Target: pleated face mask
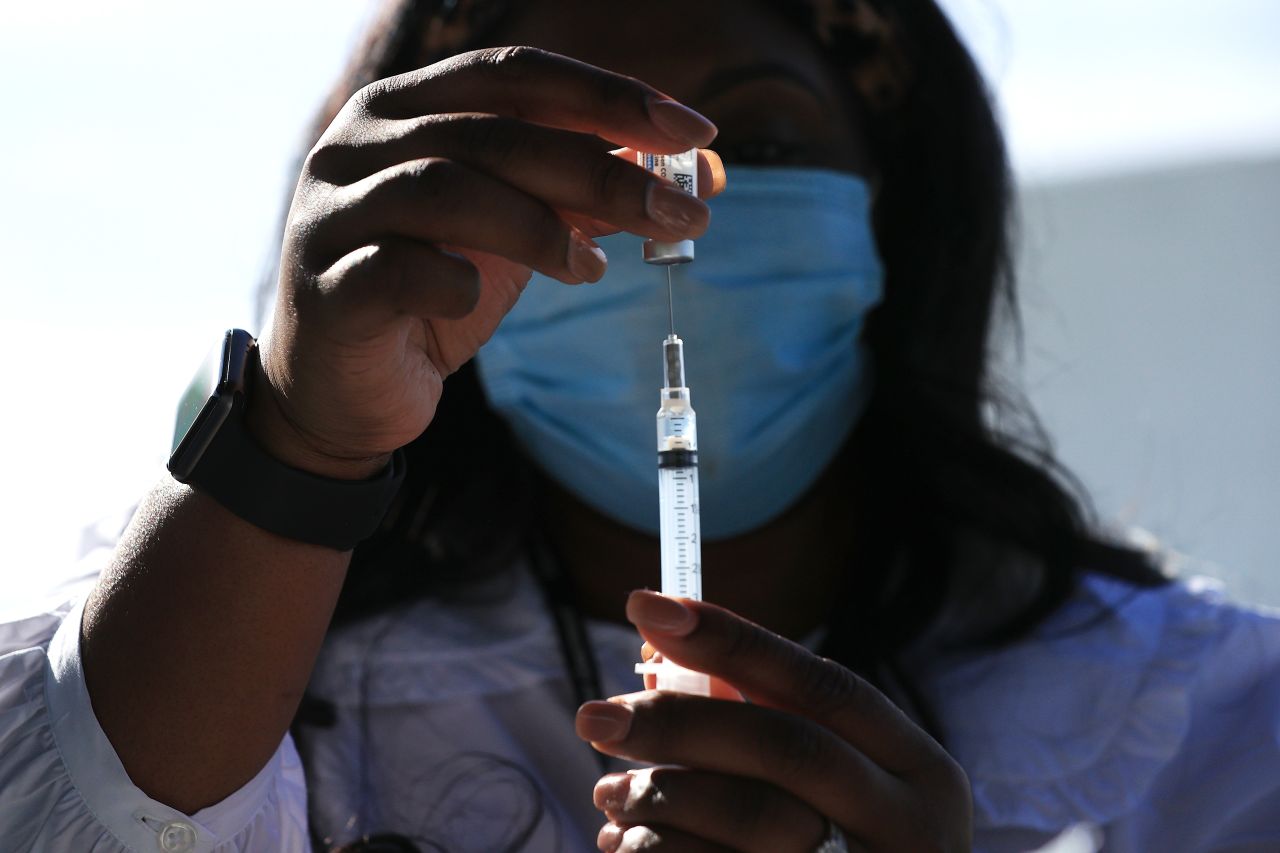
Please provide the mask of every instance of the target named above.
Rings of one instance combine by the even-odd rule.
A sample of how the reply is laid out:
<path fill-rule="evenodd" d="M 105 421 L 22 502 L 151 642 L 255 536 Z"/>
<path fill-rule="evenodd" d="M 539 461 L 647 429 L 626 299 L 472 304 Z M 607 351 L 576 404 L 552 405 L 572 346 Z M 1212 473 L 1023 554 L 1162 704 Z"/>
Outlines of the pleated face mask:
<path fill-rule="evenodd" d="M 702 536 L 707 540 L 723 539 L 760 527 L 796 503 L 838 453 L 866 404 L 874 374 L 859 336 L 868 313 L 883 297 L 883 275 L 871 230 L 869 188 L 853 175 L 815 169 L 734 167 L 727 191 L 711 201 L 712 226 L 698 242 L 696 262 L 673 269 L 677 332 L 685 341 L 686 378 L 698 416 Z M 618 234 L 598 241 L 609 256 L 609 270 L 599 284 L 570 287 L 537 275 L 477 357 L 480 379 L 492 406 L 504 417 L 528 454 L 558 483 L 598 511 L 630 527 L 656 535 L 659 525 L 654 420 L 663 379 L 662 342 L 669 330 L 666 278 L 662 268 L 642 263 L 638 237 Z"/>

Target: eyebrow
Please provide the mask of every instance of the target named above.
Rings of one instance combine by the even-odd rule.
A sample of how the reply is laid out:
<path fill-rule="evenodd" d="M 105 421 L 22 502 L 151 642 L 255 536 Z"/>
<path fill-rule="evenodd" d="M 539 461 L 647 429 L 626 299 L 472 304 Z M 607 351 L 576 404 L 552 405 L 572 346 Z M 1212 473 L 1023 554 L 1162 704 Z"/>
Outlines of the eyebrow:
<path fill-rule="evenodd" d="M 718 70 L 708 75 L 696 97 L 696 102 L 702 102 L 718 96 L 736 87 L 763 79 L 783 79 L 801 87 L 814 96 L 820 103 L 827 104 L 827 97 L 814 82 L 790 66 L 776 62 L 762 62 Z"/>

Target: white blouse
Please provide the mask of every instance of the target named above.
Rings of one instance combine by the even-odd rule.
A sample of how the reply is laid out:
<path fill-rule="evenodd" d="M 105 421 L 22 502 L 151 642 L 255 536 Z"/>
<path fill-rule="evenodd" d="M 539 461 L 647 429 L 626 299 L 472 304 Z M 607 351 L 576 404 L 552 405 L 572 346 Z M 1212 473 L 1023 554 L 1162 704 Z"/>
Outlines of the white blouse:
<path fill-rule="evenodd" d="M 551 622 L 529 575 L 520 569 L 456 602 L 420 601 L 329 632 L 313 677 L 311 694 L 333 704 L 330 724 L 301 726 L 250 783 L 220 803 L 188 816 L 151 799 L 132 784 L 94 717 L 81 670 L 78 633 L 82 604 L 66 604 L 0 625 L 0 851 L 305 851 L 312 833 L 335 844 L 380 831 L 407 834 L 424 851 L 592 851 L 602 818 L 591 804 L 592 786 L 603 770 L 597 755 L 573 734 L 574 700 Z M 1230 604 L 1212 581 L 1193 579 L 1152 591 L 1091 576 L 1073 598 L 1030 638 L 1002 650 L 935 660 L 922 675 L 923 688 L 943 724 L 946 746 L 969 773 L 975 804 L 975 851 L 1036 850 L 1068 829 L 1113 851 L 1280 851 L 1280 613 Z M 624 625 L 588 624 L 606 695 L 635 690 L 639 638 Z"/>

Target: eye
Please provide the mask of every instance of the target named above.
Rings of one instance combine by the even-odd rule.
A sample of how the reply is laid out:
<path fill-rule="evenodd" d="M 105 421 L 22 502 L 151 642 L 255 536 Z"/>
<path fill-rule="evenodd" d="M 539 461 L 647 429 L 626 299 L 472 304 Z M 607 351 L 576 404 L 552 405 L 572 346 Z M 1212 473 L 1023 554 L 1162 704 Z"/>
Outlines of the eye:
<path fill-rule="evenodd" d="M 753 139 L 738 141 L 719 142 L 714 146 L 725 162 L 742 165 L 761 165 L 800 164 L 806 163 L 809 159 L 807 147 L 774 139 Z"/>

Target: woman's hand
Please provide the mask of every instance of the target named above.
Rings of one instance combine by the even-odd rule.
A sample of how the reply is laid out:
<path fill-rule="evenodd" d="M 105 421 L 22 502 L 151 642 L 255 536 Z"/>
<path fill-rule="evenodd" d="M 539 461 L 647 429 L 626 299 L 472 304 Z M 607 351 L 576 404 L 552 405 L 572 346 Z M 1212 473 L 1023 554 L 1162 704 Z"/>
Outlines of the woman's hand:
<path fill-rule="evenodd" d="M 352 97 L 307 157 L 287 220 L 274 322 L 260 344 L 266 392 L 256 391 L 250 410 L 250 427 L 271 452 L 296 466 L 331 476 L 360 478 L 380 469 L 389 453 L 418 437 L 433 418 L 445 378 L 474 355 L 515 302 L 534 269 L 568 284 L 599 280 L 607 261 L 590 238 L 621 229 L 667 241 L 698 236 L 708 226 L 707 205 L 634 165 L 634 149 L 666 154 L 708 144 L 716 133 L 711 122 L 636 80 L 532 48 L 501 48 L 473 52 L 367 86 Z M 713 193 L 724 177 L 703 157 L 701 186 Z M 627 148 L 611 154 L 601 138 Z"/>
<path fill-rule="evenodd" d="M 957 763 L 880 692 L 845 668 L 717 607 L 637 590 L 628 600 L 627 611 L 652 650 L 684 666 L 712 675 L 716 696 L 740 694 L 747 702 L 647 691 L 582 705 L 577 716 L 577 733 L 603 753 L 663 766 L 602 777 L 595 789 L 595 802 L 609 820 L 598 836 L 601 850 L 813 852 L 827 835 L 829 819 L 845 833 L 850 851 L 968 851 L 972 824 L 968 781 Z"/>

